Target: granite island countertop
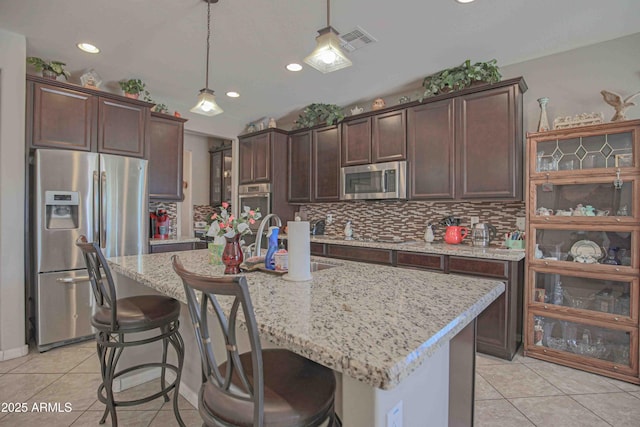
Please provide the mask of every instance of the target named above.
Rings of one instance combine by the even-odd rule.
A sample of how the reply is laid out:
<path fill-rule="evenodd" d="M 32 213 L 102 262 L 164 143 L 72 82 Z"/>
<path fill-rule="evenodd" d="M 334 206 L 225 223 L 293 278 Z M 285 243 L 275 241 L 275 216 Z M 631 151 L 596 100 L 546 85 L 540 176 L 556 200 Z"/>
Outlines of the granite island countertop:
<path fill-rule="evenodd" d="M 394 243 L 380 242 L 365 240 L 345 240 L 344 238 L 321 236 L 311 236 L 310 241 L 318 243 L 351 246 L 387 249 L 402 251 L 435 254 L 449 255 L 478 258 L 512 261 L 518 261 L 524 259 L 525 255 L 525 250 L 511 249 L 492 246 L 486 248 L 475 246 L 465 243 L 455 245 L 444 243 L 427 243 L 423 241 L 408 241 L 400 243 Z"/>
<path fill-rule="evenodd" d="M 195 237 L 176 237 L 178 238 L 161 239 L 157 239 L 149 238 L 149 245 L 161 245 L 170 244 L 185 243 L 189 243 L 200 242 L 202 239 Z"/>
<path fill-rule="evenodd" d="M 246 274 L 259 331 L 262 338 L 372 386 L 383 389 L 393 388 L 420 366 L 441 346 L 446 343 L 475 318 L 504 291 L 504 284 L 498 281 L 340 260 L 312 257 L 316 260 L 337 266 L 312 273 L 313 279 L 307 282 L 289 282 L 277 275 L 258 271 Z M 166 295 L 186 301 L 182 283 L 171 267 L 170 256 L 176 252 L 110 258 L 108 262 L 113 272 L 121 274 Z M 208 263 L 208 250 L 194 250 L 177 253 L 186 269 L 205 275 L 222 275 L 223 266 L 213 266 Z M 231 307 L 225 301 L 220 301 L 227 310 Z"/>

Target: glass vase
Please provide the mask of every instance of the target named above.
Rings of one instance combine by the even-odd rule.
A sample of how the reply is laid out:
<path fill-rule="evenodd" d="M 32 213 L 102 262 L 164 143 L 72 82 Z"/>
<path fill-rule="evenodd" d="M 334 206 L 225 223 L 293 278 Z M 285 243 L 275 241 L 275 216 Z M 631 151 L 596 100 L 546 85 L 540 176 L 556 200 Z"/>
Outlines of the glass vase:
<path fill-rule="evenodd" d="M 539 104 L 541 109 L 539 123 L 538 132 L 550 131 L 550 128 L 548 120 L 546 107 L 549 100 L 550 99 L 546 97 L 542 97 L 537 100 Z"/>
<path fill-rule="evenodd" d="M 225 237 L 226 243 L 222 255 L 222 261 L 225 266 L 224 274 L 240 274 L 240 267 L 239 267 L 243 260 L 243 254 L 239 244 L 240 234 L 237 234 L 232 237 Z"/>

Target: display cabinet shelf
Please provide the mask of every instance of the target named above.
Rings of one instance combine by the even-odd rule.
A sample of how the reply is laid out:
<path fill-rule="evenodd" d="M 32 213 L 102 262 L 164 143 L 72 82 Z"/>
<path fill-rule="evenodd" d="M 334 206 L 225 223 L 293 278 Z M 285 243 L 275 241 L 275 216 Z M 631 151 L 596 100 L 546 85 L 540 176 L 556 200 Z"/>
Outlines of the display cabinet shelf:
<path fill-rule="evenodd" d="M 637 153 L 640 141 L 640 120 L 635 120 L 538 133 L 528 134 L 527 263 L 525 302 L 525 355 L 538 358 L 640 384 L 638 347 L 640 288 L 640 212 L 638 183 L 640 171 Z"/>

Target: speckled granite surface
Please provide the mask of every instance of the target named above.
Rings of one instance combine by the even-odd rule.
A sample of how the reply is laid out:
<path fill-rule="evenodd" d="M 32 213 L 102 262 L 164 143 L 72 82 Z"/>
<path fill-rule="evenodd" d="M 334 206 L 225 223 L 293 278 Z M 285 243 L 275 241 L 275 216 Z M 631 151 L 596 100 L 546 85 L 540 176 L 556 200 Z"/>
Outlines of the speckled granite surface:
<path fill-rule="evenodd" d="M 310 282 L 289 282 L 276 275 L 262 272 L 246 273 L 260 334 L 263 338 L 374 387 L 392 389 L 429 358 L 437 348 L 451 339 L 504 291 L 504 284 L 497 281 L 323 258 L 312 258 L 338 266 L 315 272 Z M 111 258 L 109 264 L 112 270 L 160 292 L 186 302 L 182 283 L 171 267 L 170 258 L 172 253 L 153 254 Z M 187 270 L 208 275 L 221 275 L 224 267 L 208 265 L 208 250 L 196 250 L 177 253 Z"/>
<path fill-rule="evenodd" d="M 199 242 L 200 240 L 199 238 L 193 237 L 177 237 L 179 238 L 169 239 L 149 239 L 149 244 L 152 245 L 175 244 L 178 243 L 184 243 Z"/>
<path fill-rule="evenodd" d="M 389 249 L 403 251 L 461 256 L 478 258 L 504 260 L 511 261 L 518 261 L 525 258 L 525 251 L 502 248 L 491 247 L 483 248 L 466 244 L 451 245 L 444 243 L 427 243 L 423 241 L 414 241 L 402 243 L 386 243 L 358 240 L 348 240 L 318 236 L 311 236 L 311 242 L 341 245 L 367 247 Z"/>

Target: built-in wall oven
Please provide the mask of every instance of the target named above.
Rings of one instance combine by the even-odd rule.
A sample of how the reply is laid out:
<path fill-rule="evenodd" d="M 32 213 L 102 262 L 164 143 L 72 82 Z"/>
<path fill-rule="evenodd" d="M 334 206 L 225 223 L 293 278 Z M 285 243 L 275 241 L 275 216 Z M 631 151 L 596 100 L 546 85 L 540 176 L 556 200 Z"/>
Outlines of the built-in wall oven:
<path fill-rule="evenodd" d="M 268 183 L 261 183 L 257 184 L 239 185 L 239 201 L 238 212 L 242 212 L 245 206 L 247 206 L 254 210 L 259 209 L 263 217 L 271 213 L 271 185 Z M 256 231 L 259 225 L 259 220 L 253 225 L 251 226 L 252 230 Z"/>

